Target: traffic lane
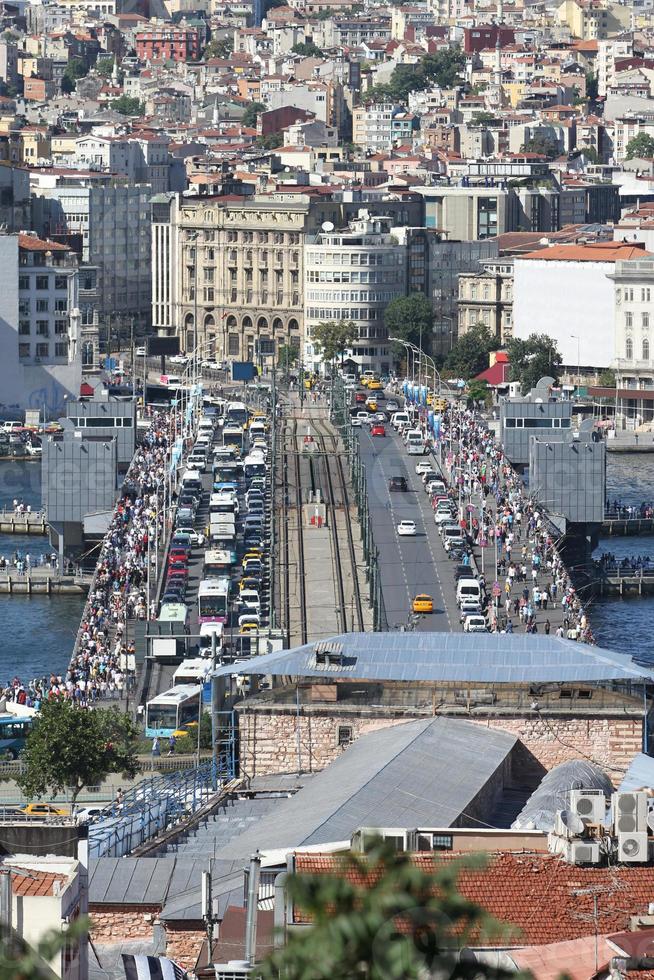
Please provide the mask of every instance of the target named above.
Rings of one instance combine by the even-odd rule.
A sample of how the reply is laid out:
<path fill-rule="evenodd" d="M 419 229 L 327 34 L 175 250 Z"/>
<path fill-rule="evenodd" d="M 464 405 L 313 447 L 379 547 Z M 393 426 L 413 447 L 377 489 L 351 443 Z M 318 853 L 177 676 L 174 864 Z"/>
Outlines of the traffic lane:
<path fill-rule="evenodd" d="M 411 611 L 411 603 L 416 594 L 425 592 L 434 598 L 434 614 L 421 616 L 416 625 L 418 631 L 450 631 L 452 626 L 440 585 L 433 537 L 421 506 L 419 480 L 411 463 L 420 457 L 407 457 L 401 441 L 389 434 L 385 437 L 371 437 L 368 430 L 362 428 L 360 438 L 361 458 L 366 468 L 366 484 L 375 544 L 379 550 L 379 561 L 383 594 L 389 627 L 406 624 Z M 401 520 L 413 520 L 416 524 L 417 534 L 413 537 L 397 535 L 397 526 Z M 389 492 L 388 485 L 390 477 L 404 476 L 410 489 L 406 492 Z"/>

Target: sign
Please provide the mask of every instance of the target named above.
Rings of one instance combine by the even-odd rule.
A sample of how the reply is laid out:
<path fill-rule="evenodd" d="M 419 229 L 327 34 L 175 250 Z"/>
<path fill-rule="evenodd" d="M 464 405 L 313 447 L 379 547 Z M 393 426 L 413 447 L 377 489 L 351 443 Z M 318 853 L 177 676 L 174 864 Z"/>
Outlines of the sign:
<path fill-rule="evenodd" d="M 148 337 L 146 341 L 146 348 L 148 356 L 173 356 L 180 354 L 180 344 L 179 337 Z"/>
<path fill-rule="evenodd" d="M 492 590 L 492 595 L 496 598 L 498 598 L 501 594 L 501 588 L 498 581 L 497 583 L 497 581 L 493 583 Z"/>
<path fill-rule="evenodd" d="M 478 539 L 478 544 L 480 548 L 486 548 L 488 545 L 488 539 L 484 536 L 483 536 Z"/>

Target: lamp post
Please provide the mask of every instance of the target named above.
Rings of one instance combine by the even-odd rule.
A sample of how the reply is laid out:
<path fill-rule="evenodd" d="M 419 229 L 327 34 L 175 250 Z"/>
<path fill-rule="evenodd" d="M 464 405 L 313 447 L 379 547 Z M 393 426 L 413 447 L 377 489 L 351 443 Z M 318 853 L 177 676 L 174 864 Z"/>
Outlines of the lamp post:
<path fill-rule="evenodd" d="M 581 388 L 580 364 L 580 335 L 570 335 L 571 339 L 575 339 L 577 343 L 577 396 L 579 396 L 580 386 Z"/>

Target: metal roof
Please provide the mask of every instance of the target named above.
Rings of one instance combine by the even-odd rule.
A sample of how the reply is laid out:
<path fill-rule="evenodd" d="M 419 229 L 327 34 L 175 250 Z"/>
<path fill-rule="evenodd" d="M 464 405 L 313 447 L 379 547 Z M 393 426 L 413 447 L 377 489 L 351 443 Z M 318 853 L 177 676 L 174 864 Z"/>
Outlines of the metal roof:
<path fill-rule="evenodd" d="M 265 655 L 238 665 L 230 664 L 217 669 L 216 676 L 260 674 L 308 677 L 342 676 L 350 679 L 449 682 L 475 682 L 493 684 L 596 682 L 616 680 L 638 682 L 654 680 L 654 671 L 640 665 L 626 655 L 584 644 L 544 635 L 389 632 L 385 633 L 350 633 L 330 638 L 330 642 L 342 644 L 342 663 L 316 663 L 314 643 Z"/>
<path fill-rule="evenodd" d="M 646 787 L 650 787 L 654 788 L 654 758 L 639 752 L 633 759 L 619 787 L 619 792 L 632 791 Z"/>
<path fill-rule="evenodd" d="M 260 824 L 250 827 L 215 853 L 218 858 L 246 861 L 252 850 L 290 849 L 345 840 L 360 826 L 382 826 L 408 828 L 419 826 L 449 826 L 464 815 L 504 762 L 516 743 L 515 736 L 464 721 L 439 717 L 431 719 L 402 723 L 361 736 L 324 770 L 316 774 L 308 785 L 276 807 Z M 477 826 L 480 821 L 478 811 L 471 816 L 470 825 Z M 488 798 L 492 809 L 496 794 L 491 793 Z"/>

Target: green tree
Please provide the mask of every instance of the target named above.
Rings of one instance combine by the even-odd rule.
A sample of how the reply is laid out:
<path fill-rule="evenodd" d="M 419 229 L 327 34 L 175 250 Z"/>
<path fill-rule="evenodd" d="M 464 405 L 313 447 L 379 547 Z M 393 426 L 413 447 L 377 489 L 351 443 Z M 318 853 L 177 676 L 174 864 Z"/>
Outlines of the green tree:
<path fill-rule="evenodd" d="M 609 387 L 616 388 L 616 377 L 615 372 L 611 369 L 606 369 L 599 374 L 599 385 L 603 387 Z"/>
<path fill-rule="evenodd" d="M 119 98 L 111 101 L 111 108 L 122 115 L 131 116 L 143 116 L 145 112 L 145 105 L 137 98 L 124 95 Z"/>
<path fill-rule="evenodd" d="M 103 57 L 97 59 L 95 66 L 96 73 L 102 77 L 107 78 L 111 76 L 113 71 L 114 63 L 113 57 Z"/>
<path fill-rule="evenodd" d="M 460 377 L 466 380 L 473 378 L 487 368 L 489 364 L 489 353 L 500 348 L 499 339 L 492 333 L 487 325 L 480 322 L 469 329 L 458 339 L 445 359 L 445 367 L 452 376 Z"/>
<path fill-rule="evenodd" d="M 406 296 L 395 298 L 389 303 L 384 312 L 384 323 L 390 335 L 422 347 L 425 352 L 429 352 L 431 345 L 432 334 L 434 319 L 434 314 L 430 301 L 423 293 L 414 292 Z M 403 355 L 405 348 L 399 344 L 394 344 L 394 354 Z"/>
<path fill-rule="evenodd" d="M 300 349 L 299 344 L 293 342 L 288 344 L 280 345 L 278 349 L 277 360 L 278 365 L 285 370 L 287 370 L 296 364 L 300 355 Z"/>
<path fill-rule="evenodd" d="M 551 160 L 559 154 L 559 145 L 555 139 L 544 134 L 537 134 L 524 143 L 521 148 L 521 152 L 526 153 L 534 153 L 542 155 Z"/>
<path fill-rule="evenodd" d="M 241 124 L 249 128 L 256 128 L 259 114 L 266 109 L 265 104 L 255 101 L 248 105 L 242 117 Z"/>
<path fill-rule="evenodd" d="M 258 972 L 264 980 L 343 980 L 414 980 L 432 975 L 458 979 L 471 976 L 500 978 L 505 972 L 481 962 L 472 964 L 457 954 L 462 947 L 508 938 L 511 929 L 496 922 L 488 913 L 459 893 L 456 880 L 463 867 L 483 867 L 483 860 L 446 861 L 432 874 L 416 864 L 409 854 L 395 851 L 389 843 L 377 843 L 364 855 L 349 853 L 337 857 L 334 874 L 298 874 L 286 877 L 285 887 L 290 901 L 312 923 L 308 927 L 289 931 L 286 945 L 275 950 L 262 964 Z"/>
<path fill-rule="evenodd" d="M 257 146 L 265 150 L 273 150 L 283 145 L 283 135 L 281 132 L 278 132 L 267 135 L 269 136 L 257 136 L 255 142 Z"/>
<path fill-rule="evenodd" d="M 594 147 L 590 146 L 583 146 L 579 148 L 581 152 L 588 162 L 593 164 L 597 164 L 601 162 L 599 155 L 597 151 Z"/>
<path fill-rule="evenodd" d="M 305 42 L 298 42 L 291 49 L 292 53 L 298 54 L 307 57 L 322 57 L 324 52 L 311 41 Z"/>
<path fill-rule="evenodd" d="M 224 38 L 217 38 L 209 42 L 204 50 L 203 55 L 204 60 L 211 58 L 227 59 L 233 52 L 233 37 L 226 37 Z"/>
<path fill-rule="evenodd" d="M 78 58 L 73 58 L 68 63 L 62 75 L 61 87 L 63 94 L 69 94 L 75 90 L 77 79 L 84 77 L 88 73 L 88 69 L 84 61 Z"/>
<path fill-rule="evenodd" d="M 358 338 L 358 328 L 353 321 L 327 321 L 319 323 L 314 329 L 312 339 L 314 346 L 325 362 L 332 363 L 343 356 L 346 351 Z"/>
<path fill-rule="evenodd" d="M 135 775 L 138 770 L 136 754 L 136 728 L 130 717 L 116 708 L 82 711 L 67 701 L 57 700 L 44 702 L 34 728 L 28 737 L 23 755 L 24 771 L 16 779 L 24 793 L 31 797 L 41 797 L 47 793 L 55 793 L 70 790 L 73 804 L 84 786 L 98 784 L 111 773 L 119 773 L 127 778 Z"/>
<path fill-rule="evenodd" d="M 590 70 L 585 73 L 586 89 L 586 96 L 591 102 L 598 98 L 598 81 L 597 76 Z"/>
<path fill-rule="evenodd" d="M 461 72 L 465 64 L 465 57 L 457 46 L 434 54 L 428 54 L 417 64 L 400 64 L 395 67 L 388 83 L 376 86 L 364 96 L 366 101 L 381 101 L 406 102 L 411 92 L 422 91 L 435 85 L 444 88 L 451 88 L 458 83 Z"/>
<path fill-rule="evenodd" d="M 551 377 L 558 382 L 561 357 L 555 341 L 547 335 L 533 333 L 525 340 L 512 337 L 507 346 L 507 352 L 510 364 L 510 380 L 520 382 L 522 391 L 525 394 L 531 390 L 541 378 L 546 376 Z"/>
<path fill-rule="evenodd" d="M 486 380 L 477 380 L 473 379 L 468 382 L 467 389 L 467 399 L 470 404 L 475 405 L 482 403 L 488 407 L 492 401 L 492 393 Z"/>
<path fill-rule="evenodd" d="M 645 132 L 641 132 L 628 143 L 626 149 L 626 159 L 639 158 L 652 159 L 654 156 L 654 138 Z"/>
<path fill-rule="evenodd" d="M 46 933 L 34 947 L 30 946 L 15 932 L 9 934 L 5 927 L 0 926 L 0 980 L 49 980 L 54 975 L 48 964 L 57 956 L 65 946 L 72 947 L 78 945 L 78 940 L 89 931 L 90 920 L 84 916 L 70 923 L 65 931 L 54 929 Z"/>

